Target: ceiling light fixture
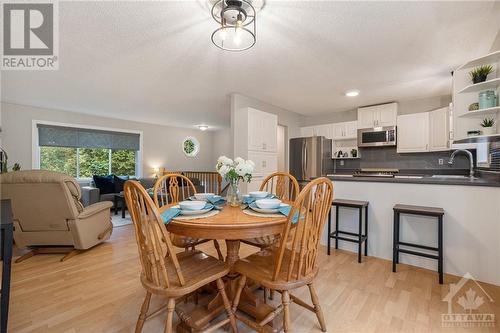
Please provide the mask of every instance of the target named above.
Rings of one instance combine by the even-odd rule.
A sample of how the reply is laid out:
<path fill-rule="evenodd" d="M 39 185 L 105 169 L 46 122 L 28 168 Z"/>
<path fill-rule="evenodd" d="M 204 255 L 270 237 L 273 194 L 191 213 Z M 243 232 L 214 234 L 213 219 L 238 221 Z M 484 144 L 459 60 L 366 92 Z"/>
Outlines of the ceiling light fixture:
<path fill-rule="evenodd" d="M 350 90 L 346 92 L 345 95 L 345 96 L 350 97 L 355 97 L 359 95 L 360 91 L 358 90 Z"/>
<path fill-rule="evenodd" d="M 256 13 L 255 9 L 250 2 L 250 0 L 218 0 L 213 6 L 211 12 L 213 18 L 220 26 L 212 33 L 211 40 L 216 46 L 224 50 L 231 51 L 242 51 L 251 48 L 256 42 L 256 22 L 255 24 Z"/>
<path fill-rule="evenodd" d="M 210 127 L 207 125 L 198 125 L 198 127 L 201 131 L 205 131 Z"/>

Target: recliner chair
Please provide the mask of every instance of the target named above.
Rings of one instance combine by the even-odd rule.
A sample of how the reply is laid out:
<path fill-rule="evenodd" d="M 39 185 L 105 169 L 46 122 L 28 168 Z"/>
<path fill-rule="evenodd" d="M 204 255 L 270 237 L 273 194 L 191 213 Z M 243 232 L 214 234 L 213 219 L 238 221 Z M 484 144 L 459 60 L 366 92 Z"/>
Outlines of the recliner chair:
<path fill-rule="evenodd" d="M 11 199 L 12 204 L 14 228 L 14 238 L 16 245 L 21 248 L 28 247 L 32 250 L 15 261 L 19 262 L 39 253 L 67 253 L 61 260 L 61 262 L 108 239 L 112 233 L 111 212 L 110 214 L 111 202 L 100 202 L 84 208 L 80 201 L 81 195 L 80 187 L 74 178 L 62 173 L 43 170 L 27 170 L 7 173 L 0 175 L 1 199 Z"/>

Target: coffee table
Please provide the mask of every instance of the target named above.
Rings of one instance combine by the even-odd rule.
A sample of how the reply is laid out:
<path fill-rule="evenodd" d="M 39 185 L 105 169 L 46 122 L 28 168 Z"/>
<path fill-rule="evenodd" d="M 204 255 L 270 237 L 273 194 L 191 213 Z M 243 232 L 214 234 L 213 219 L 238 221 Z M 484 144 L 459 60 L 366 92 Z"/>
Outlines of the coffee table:
<path fill-rule="evenodd" d="M 123 193 L 119 193 L 121 194 L 115 194 L 114 197 L 114 212 L 116 216 L 118 213 L 118 203 L 120 203 L 121 208 L 121 212 L 122 218 L 125 218 L 126 203 L 125 198 Z"/>

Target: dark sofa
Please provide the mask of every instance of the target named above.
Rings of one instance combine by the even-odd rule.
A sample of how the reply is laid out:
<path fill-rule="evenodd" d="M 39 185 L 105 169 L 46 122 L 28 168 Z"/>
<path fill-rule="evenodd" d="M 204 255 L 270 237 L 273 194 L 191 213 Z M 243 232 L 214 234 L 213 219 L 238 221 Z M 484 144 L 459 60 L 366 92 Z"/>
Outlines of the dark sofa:
<path fill-rule="evenodd" d="M 101 194 L 100 189 L 96 185 L 94 181 L 92 181 L 89 186 L 82 186 L 82 197 L 81 199 L 82 203 L 85 207 L 98 202 L 105 201 L 109 201 L 114 202 L 114 198 L 115 194 L 118 194 L 123 191 L 119 189 L 123 188 L 119 186 L 111 193 L 107 193 Z M 149 178 L 130 178 L 130 180 L 136 180 L 140 182 L 143 187 L 147 190 L 153 189 L 156 179 L 156 178 L 151 177 Z M 204 186 L 200 184 L 200 180 L 194 178 L 189 180 L 191 180 L 197 192 L 204 192 Z"/>

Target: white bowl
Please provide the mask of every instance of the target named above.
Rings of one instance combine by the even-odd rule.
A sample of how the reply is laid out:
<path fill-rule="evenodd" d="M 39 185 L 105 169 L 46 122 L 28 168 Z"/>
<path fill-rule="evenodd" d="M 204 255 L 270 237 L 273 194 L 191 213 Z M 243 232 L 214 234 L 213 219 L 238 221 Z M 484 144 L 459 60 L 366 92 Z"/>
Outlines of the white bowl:
<path fill-rule="evenodd" d="M 205 201 L 214 196 L 214 193 L 197 193 L 193 195 L 195 196 L 194 197 L 198 200 L 205 200 Z"/>
<path fill-rule="evenodd" d="M 180 203 L 179 201 L 179 205 L 181 209 L 182 210 L 199 210 L 203 209 L 206 205 L 206 202 L 204 201 L 181 201 Z"/>
<path fill-rule="evenodd" d="M 281 203 L 281 200 L 277 199 L 259 199 L 261 200 L 256 200 L 255 203 L 257 206 L 258 207 L 262 209 L 275 209 L 279 207 Z"/>
<path fill-rule="evenodd" d="M 268 194 L 268 192 L 266 191 L 252 191 L 254 192 L 249 192 L 249 195 L 254 198 L 265 198 Z"/>

